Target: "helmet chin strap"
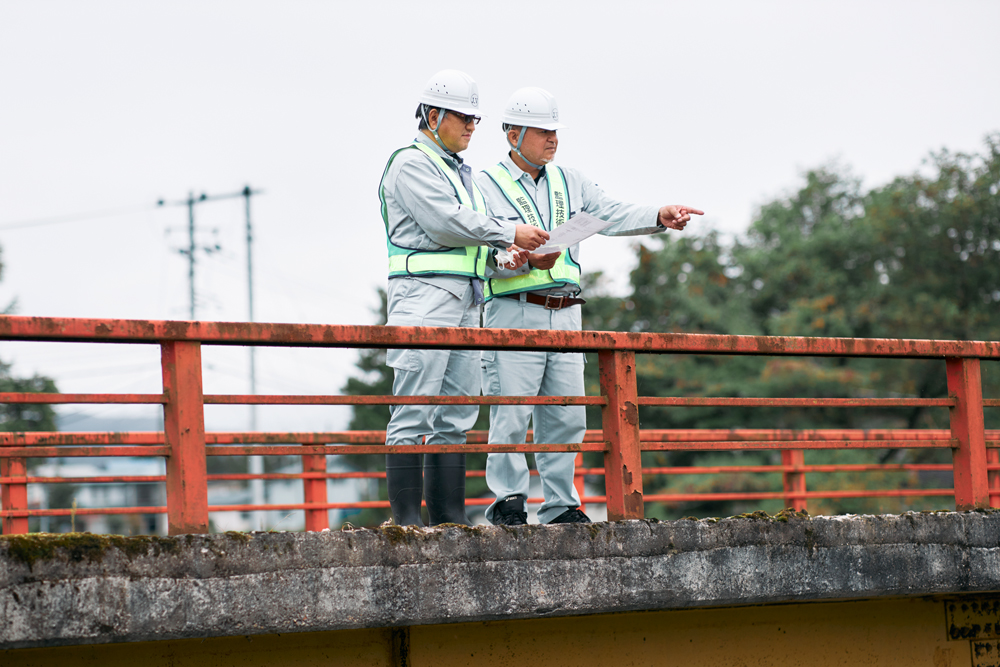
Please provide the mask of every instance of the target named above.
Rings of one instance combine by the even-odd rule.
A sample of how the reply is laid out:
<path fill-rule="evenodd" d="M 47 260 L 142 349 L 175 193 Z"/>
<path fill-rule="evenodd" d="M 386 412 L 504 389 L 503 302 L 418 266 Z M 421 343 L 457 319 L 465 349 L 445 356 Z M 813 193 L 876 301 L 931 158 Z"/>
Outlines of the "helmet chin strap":
<path fill-rule="evenodd" d="M 512 147 L 515 153 L 526 163 L 535 169 L 539 170 L 543 168 L 544 164 L 539 165 L 532 162 L 527 159 L 520 150 L 527 127 L 522 125 L 520 131 L 516 146 L 510 143 L 508 138 L 508 142 Z"/>
<path fill-rule="evenodd" d="M 426 105 L 422 105 L 421 111 L 425 124 L 431 132 L 436 143 L 447 153 L 451 155 L 457 155 L 449 149 L 440 138 L 437 130 L 441 125 L 448 110 L 442 108 L 438 108 L 439 114 L 438 121 L 436 127 L 431 127 L 428 111 Z"/>

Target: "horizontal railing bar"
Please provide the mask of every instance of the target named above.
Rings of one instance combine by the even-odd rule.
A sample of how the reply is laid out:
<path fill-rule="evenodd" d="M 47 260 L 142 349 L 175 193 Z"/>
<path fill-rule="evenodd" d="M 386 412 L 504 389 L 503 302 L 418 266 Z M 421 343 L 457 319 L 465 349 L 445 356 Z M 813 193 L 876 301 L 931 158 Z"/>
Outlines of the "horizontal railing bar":
<path fill-rule="evenodd" d="M 82 477 L 39 477 L 35 476 L 19 477 L 0 477 L 0 484 L 14 483 L 49 484 L 69 483 L 78 484 L 110 484 L 119 483 L 123 484 L 146 483 L 160 483 L 165 482 L 165 475 L 157 476 L 104 476 Z"/>
<path fill-rule="evenodd" d="M 236 511 L 277 511 L 331 509 L 381 509 L 389 507 L 389 501 L 359 501 L 351 503 L 299 503 L 272 505 L 235 504 L 229 505 L 208 505 L 209 512 Z M 123 507 L 117 508 L 38 509 L 18 510 L 0 510 L 0 517 L 68 516 L 75 515 L 147 514 L 166 514 L 167 507 Z M 468 498 L 465 505 L 490 505 L 493 499 L 483 498 Z M 540 498 L 532 498 L 527 502 L 538 505 L 544 501 Z"/>
<path fill-rule="evenodd" d="M 712 406 L 725 407 L 899 407 L 931 407 L 935 406 L 950 407 L 956 405 L 956 399 L 952 398 L 918 399 L 882 398 L 741 398 L 719 397 L 641 397 L 637 400 L 640 406 L 708 407 Z"/>
<path fill-rule="evenodd" d="M 657 442 L 641 441 L 640 446 L 643 451 L 692 450 L 755 450 L 778 449 L 864 449 L 871 448 L 884 449 L 888 447 L 885 440 L 833 440 L 811 441 L 796 440 L 792 441 L 715 441 L 681 441 Z M 947 439 L 945 440 L 901 440 L 892 442 L 891 448 L 951 448 L 960 446 L 958 439 Z"/>
<path fill-rule="evenodd" d="M 851 498 L 891 497 L 953 496 L 955 491 L 951 488 L 941 489 L 859 490 L 841 491 L 811 491 L 803 492 L 783 491 L 767 492 L 683 494 L 644 494 L 644 502 L 695 502 L 774 499 L 828 499 Z"/>
<path fill-rule="evenodd" d="M 74 516 L 136 514 L 163 514 L 167 512 L 167 507 L 132 507 L 110 508 L 78 508 L 72 509 L 39 509 L 17 510 L 0 510 L 0 516 L 9 518 L 43 516 Z"/>
<path fill-rule="evenodd" d="M 1000 407 L 1000 399 L 983 399 L 983 403 L 984 407 Z"/>
<path fill-rule="evenodd" d="M 100 342 L 157 344 L 166 341 L 198 341 L 204 344 L 305 347 L 556 350 L 561 351 L 630 350 L 638 352 L 669 353 L 932 358 L 960 357 L 990 359 L 1000 359 L 1000 342 L 899 339 L 874 339 L 612 332 L 549 330 L 542 338 L 535 330 L 414 327 L 139 320 L 2 316 L 0 320 L 0 340 Z"/>
<path fill-rule="evenodd" d="M 257 505 L 245 504 L 209 506 L 209 511 L 237 511 L 241 512 L 274 510 L 279 511 L 318 509 L 386 509 L 390 507 L 389 501 L 385 500 L 377 501 L 359 501 L 355 503 L 316 503 L 312 504 L 298 503 L 279 505 Z M 465 506 L 488 506 L 494 502 L 494 498 L 466 498 Z M 544 502 L 542 498 L 527 498 L 526 503 L 530 505 L 539 505 Z M 584 498 L 581 502 L 592 502 L 593 498 Z M 599 502 L 606 502 L 602 495 Z M 422 500 L 422 506 L 426 508 L 426 502 Z"/>
<path fill-rule="evenodd" d="M 857 464 L 783 465 L 778 464 L 757 466 L 699 466 L 643 467 L 642 475 L 669 475 L 751 473 L 783 473 L 788 472 L 811 473 L 862 472 L 950 472 L 953 468 L 951 464 Z M 385 471 L 358 471 L 348 472 L 260 473 L 220 473 L 207 475 L 208 481 L 292 480 L 321 479 L 341 480 L 348 479 L 385 479 Z M 0 484 L 18 483 L 41 484 L 71 483 L 76 484 L 137 483 L 165 483 L 165 475 L 145 476 L 52 477 L 0 477 Z M 604 476 L 605 468 L 576 468 L 576 474 L 586 476 Z M 466 477 L 485 477 L 485 470 L 467 470 Z M 987 464 L 987 470 L 1000 470 L 1000 464 Z M 529 475 L 538 476 L 537 470 L 529 469 Z"/>
<path fill-rule="evenodd" d="M 585 405 L 602 406 L 606 404 L 606 398 L 599 396 L 576 396 L 572 397 L 556 396 L 356 396 L 334 395 L 329 396 L 309 395 L 204 395 L 204 404 L 263 405 Z"/>
<path fill-rule="evenodd" d="M 211 456 L 298 456 L 308 454 L 342 455 L 406 453 L 413 454 L 440 453 L 483 453 L 492 452 L 507 453 L 556 452 L 604 452 L 607 448 L 607 442 L 597 443 L 563 444 L 507 444 L 401 445 L 394 446 L 378 445 L 317 445 L 287 446 L 275 445 L 255 446 L 233 445 L 206 447 L 206 455 Z"/>
<path fill-rule="evenodd" d="M 727 441 L 758 441 L 883 440 L 888 443 L 911 440 L 941 440 L 950 438 L 950 431 L 942 429 L 884 429 L 880 430 L 838 429 L 800 430 L 757 429 L 651 429 L 639 431 L 644 442 Z M 329 444 L 376 444 L 385 442 L 385 431 L 346 431 L 339 432 L 206 432 L 206 444 Z M 155 445 L 164 444 L 163 432 L 0 432 L 0 446 L 79 445 L 119 444 L 124 445 Z M 469 431 L 468 444 L 487 443 L 487 431 Z M 590 430 L 585 433 L 584 442 L 603 442 L 602 430 Z M 986 430 L 985 435 L 988 442 L 1000 443 L 1000 430 Z M 532 440 L 532 432 L 528 431 L 528 442 Z"/>
<path fill-rule="evenodd" d="M 823 473 L 846 472 L 912 472 L 953 471 L 953 464 L 844 464 L 782 465 L 778 464 L 769 466 L 704 466 L 644 467 L 641 472 L 645 475 L 672 475 L 738 473 L 742 472 L 763 473 Z M 591 469 L 577 469 L 577 474 L 592 475 L 604 475 L 604 468 L 595 468 Z M 995 465 L 995 469 L 1000 469 L 1000 465 Z"/>
<path fill-rule="evenodd" d="M 37 431 L 35 432 L 0 432 L 0 447 L 25 446 L 103 445 L 114 444 L 118 445 L 147 446 L 161 445 L 165 443 L 164 434 L 160 432 L 62 432 Z"/>
<path fill-rule="evenodd" d="M 168 401 L 163 394 L 73 394 L 18 392 L 0 392 L 0 404 L 164 404 Z"/>
<path fill-rule="evenodd" d="M 146 446 L 142 447 L 126 446 L 82 446 L 78 447 L 70 446 L 53 447 L 35 446 L 9 446 L 0 448 L 0 458 L 44 458 L 67 457 L 158 457 L 167 456 L 169 452 L 168 448 L 160 446 Z"/>
<path fill-rule="evenodd" d="M 346 455 L 409 453 L 490 453 L 575 452 L 605 452 L 609 446 L 607 442 L 585 442 L 577 444 L 495 444 L 477 443 L 449 445 L 407 445 L 387 446 L 378 444 L 344 445 L 279 445 L 257 444 L 212 445 L 206 447 L 206 456 L 299 456 L 307 454 Z M 641 441 L 641 451 L 661 451 L 823 449 L 949 448 L 958 447 L 958 439 L 927 440 L 916 439 L 912 440 L 835 440 L 747 441 L 725 440 L 689 441 L 676 440 L 664 441 Z M 169 455 L 167 447 L 154 445 L 146 446 L 51 446 L 15 445 L 0 443 L 0 458 L 105 457 L 159 457 Z M 987 440 L 987 448 L 1000 448 L 1000 440 Z"/>
<path fill-rule="evenodd" d="M 782 441 L 857 440 L 883 440 L 890 442 L 904 440 L 935 440 L 950 439 L 951 431 L 944 429 L 808 429 L 804 430 L 766 429 L 652 429 L 640 431 L 642 441 L 652 442 L 695 441 Z M 1000 440 L 1000 430 L 985 430 L 987 440 Z M 593 433 L 600 435 L 600 431 L 588 431 L 587 438 Z"/>
<path fill-rule="evenodd" d="M 645 494 L 644 502 L 706 502 L 800 498 L 807 499 L 863 498 L 878 497 L 937 497 L 954 495 L 953 488 L 937 489 L 857 490 L 842 490 L 795 492 L 742 492 L 683 494 Z M 211 512 L 234 511 L 277 511 L 343 509 L 384 509 L 389 507 L 389 501 L 360 501 L 351 503 L 298 503 L 267 505 L 239 504 L 225 505 L 210 505 L 207 509 Z M 18 510 L 0 510 L 0 517 L 14 518 L 19 517 L 107 515 L 134 514 L 166 514 L 166 507 L 123 507 L 117 508 L 38 509 Z M 465 504 L 469 506 L 483 506 L 492 504 L 492 498 L 467 498 Z M 580 499 L 582 503 L 605 504 L 606 496 L 586 496 Z M 532 506 L 543 502 L 543 498 L 529 498 L 526 502 Z"/>

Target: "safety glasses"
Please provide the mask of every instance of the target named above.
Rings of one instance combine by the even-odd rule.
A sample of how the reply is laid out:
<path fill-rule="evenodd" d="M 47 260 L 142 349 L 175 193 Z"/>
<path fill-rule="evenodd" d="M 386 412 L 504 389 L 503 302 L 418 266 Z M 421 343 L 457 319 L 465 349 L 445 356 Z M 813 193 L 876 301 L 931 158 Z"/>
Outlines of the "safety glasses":
<path fill-rule="evenodd" d="M 447 113 L 453 115 L 461 122 L 466 125 L 471 122 L 477 125 L 481 122 L 481 116 L 468 115 L 457 112 L 456 111 L 448 110 Z"/>

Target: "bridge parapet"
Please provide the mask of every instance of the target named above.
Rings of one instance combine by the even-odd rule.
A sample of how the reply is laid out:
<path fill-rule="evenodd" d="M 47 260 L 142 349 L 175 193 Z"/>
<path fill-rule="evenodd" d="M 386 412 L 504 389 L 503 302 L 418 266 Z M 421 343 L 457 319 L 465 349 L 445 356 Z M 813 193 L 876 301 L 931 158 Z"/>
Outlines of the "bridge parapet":
<path fill-rule="evenodd" d="M 870 516 L 809 517 L 802 513 L 664 522 L 642 520 L 586 525 L 413 529 L 389 528 L 313 533 L 256 533 L 124 538 L 81 534 L 0 537 L 0 645 L 1 649 L 404 626 L 789 602 L 931 596 L 1000 591 L 1000 512 L 988 511 Z"/>

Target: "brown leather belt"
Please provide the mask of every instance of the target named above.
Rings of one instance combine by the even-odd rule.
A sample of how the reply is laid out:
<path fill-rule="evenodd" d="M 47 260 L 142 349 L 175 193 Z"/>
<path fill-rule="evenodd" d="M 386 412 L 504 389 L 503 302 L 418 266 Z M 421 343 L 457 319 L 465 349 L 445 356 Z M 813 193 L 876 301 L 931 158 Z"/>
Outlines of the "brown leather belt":
<path fill-rule="evenodd" d="M 526 302 L 536 305 L 540 305 L 547 309 L 553 310 L 557 310 L 575 305 L 581 305 L 587 302 L 583 299 L 576 298 L 565 296 L 543 296 L 530 293 L 524 295 Z M 520 300 L 521 294 L 512 294 L 510 295 L 500 295 L 506 298 Z"/>

